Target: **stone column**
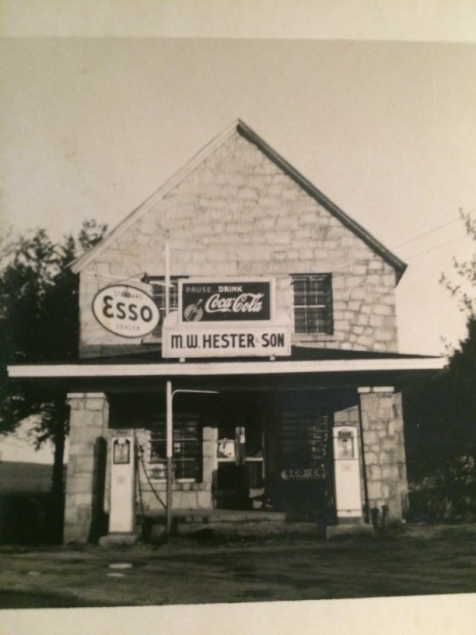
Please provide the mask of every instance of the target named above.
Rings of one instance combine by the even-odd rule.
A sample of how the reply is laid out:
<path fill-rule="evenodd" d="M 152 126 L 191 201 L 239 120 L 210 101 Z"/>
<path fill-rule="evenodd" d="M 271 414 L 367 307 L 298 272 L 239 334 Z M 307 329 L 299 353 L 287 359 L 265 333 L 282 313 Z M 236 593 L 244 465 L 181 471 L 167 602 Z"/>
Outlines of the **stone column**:
<path fill-rule="evenodd" d="M 203 465 L 202 478 L 207 497 L 202 494 L 202 499 L 207 499 L 200 502 L 204 503 L 207 502 L 207 505 L 201 504 L 200 506 L 212 507 L 212 489 L 214 481 L 216 477 L 218 465 L 217 452 L 218 430 L 216 426 L 205 426 L 203 429 L 202 441 Z"/>
<path fill-rule="evenodd" d="M 85 543 L 91 539 L 91 526 L 93 522 L 93 511 L 97 497 L 101 497 L 103 493 L 94 491 L 97 481 L 96 449 L 98 439 L 106 438 L 109 416 L 109 410 L 106 396 L 102 393 L 69 393 L 68 398 L 70 410 L 69 456 L 68 461 L 65 506 L 64 537 L 64 543 L 76 542 Z"/>
<path fill-rule="evenodd" d="M 407 505 L 408 488 L 407 481 L 401 394 L 395 393 L 392 387 L 359 388 L 363 435 L 364 457 L 370 511 L 377 508 L 381 515 L 384 505 L 388 510 L 388 519 L 392 521 L 401 521 Z"/>

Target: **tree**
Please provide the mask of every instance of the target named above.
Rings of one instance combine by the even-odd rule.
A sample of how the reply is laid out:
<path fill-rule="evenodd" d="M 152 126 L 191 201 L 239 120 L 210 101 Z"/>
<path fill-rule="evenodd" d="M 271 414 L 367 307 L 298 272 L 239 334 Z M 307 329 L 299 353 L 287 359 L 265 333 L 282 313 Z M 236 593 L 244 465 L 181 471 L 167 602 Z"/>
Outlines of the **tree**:
<path fill-rule="evenodd" d="M 43 388 L 11 382 L 7 379 L 6 365 L 12 363 L 73 361 L 77 358 L 78 328 L 78 297 L 77 280 L 69 266 L 75 258 L 101 240 L 107 227 L 94 221 L 85 221 L 76 239 L 69 234 L 60 242 L 54 243 L 43 228 L 17 239 L 7 238 L 0 247 L 0 362 L 0 433 L 12 432 L 20 422 L 32 416 L 35 422 L 35 446 L 40 447 L 48 438 L 53 442 L 55 450 L 52 483 L 52 491 L 60 496 L 63 491 L 63 470 L 64 442 L 68 429 L 68 408 L 65 402 L 65 394 L 60 390 L 50 390 L 46 394 Z"/>
<path fill-rule="evenodd" d="M 450 293 L 451 295 L 457 299 L 460 309 L 468 315 L 468 319 L 476 315 L 476 299 L 474 291 L 476 286 L 476 253 L 473 253 L 472 259 L 466 260 L 460 260 L 454 256 L 453 261 L 453 270 L 457 277 L 456 281 L 444 273 L 441 276 L 440 281 Z M 463 210 L 459 210 L 460 218 L 464 224 L 467 235 L 474 241 L 476 241 L 476 220 L 471 213 L 465 213 Z"/>
<path fill-rule="evenodd" d="M 468 260 L 462 261 L 454 258 L 455 281 L 445 273 L 441 277 L 441 282 L 458 302 L 460 309 L 467 315 L 467 335 L 450 354 L 448 364 L 444 371 L 428 380 L 417 383 L 407 389 L 405 396 L 407 454 L 410 480 L 419 487 L 432 492 L 425 505 L 432 508 L 436 516 L 476 514 L 476 299 L 474 291 L 476 284 L 476 256 Z M 471 215 L 460 212 L 467 234 L 476 241 L 476 221 Z"/>

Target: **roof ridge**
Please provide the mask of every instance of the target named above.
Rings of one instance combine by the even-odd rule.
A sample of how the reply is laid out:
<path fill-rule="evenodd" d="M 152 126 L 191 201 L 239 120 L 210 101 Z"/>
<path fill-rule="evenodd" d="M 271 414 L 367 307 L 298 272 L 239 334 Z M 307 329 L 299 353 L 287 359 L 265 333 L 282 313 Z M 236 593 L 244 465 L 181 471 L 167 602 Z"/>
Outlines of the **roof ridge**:
<path fill-rule="evenodd" d="M 343 224 L 360 238 L 373 250 L 395 269 L 397 276 L 397 283 L 403 274 L 407 266 L 402 260 L 386 247 L 375 237 L 331 200 L 241 119 L 237 117 L 234 122 L 213 138 L 199 150 L 178 170 L 138 206 L 134 209 L 94 247 L 74 261 L 71 265 L 72 270 L 77 273 L 97 255 L 113 237 L 117 237 L 123 231 L 134 221 L 149 210 L 156 201 L 164 198 L 168 192 L 190 174 L 204 159 L 219 148 L 235 131 L 252 144 L 256 145 L 263 154 L 282 170 L 313 198 Z"/>
<path fill-rule="evenodd" d="M 345 212 L 310 181 L 281 155 L 270 146 L 253 130 L 239 119 L 238 132 L 249 141 L 259 147 L 261 151 L 309 194 L 313 198 L 346 226 L 359 236 L 366 244 L 380 255 L 396 269 L 398 282 L 407 267 L 406 263 L 387 248 L 373 235 Z"/>

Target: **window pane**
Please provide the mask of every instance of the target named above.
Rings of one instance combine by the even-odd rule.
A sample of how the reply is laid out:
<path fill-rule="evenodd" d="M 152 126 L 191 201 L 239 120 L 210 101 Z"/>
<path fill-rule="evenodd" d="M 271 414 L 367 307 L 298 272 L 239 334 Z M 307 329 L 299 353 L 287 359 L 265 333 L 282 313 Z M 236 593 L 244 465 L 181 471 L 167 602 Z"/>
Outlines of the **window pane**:
<path fill-rule="evenodd" d="M 302 274 L 293 276 L 295 327 L 295 333 L 325 333 L 329 334 L 333 333 L 332 311 L 331 274 Z"/>
<path fill-rule="evenodd" d="M 161 317 L 158 326 L 154 329 L 153 334 L 157 337 L 161 337 L 161 329 L 164 317 L 165 317 L 165 299 L 166 289 L 164 285 L 165 281 L 165 276 L 153 276 L 151 279 L 152 292 L 153 298 L 159 310 Z M 174 311 L 178 310 L 178 280 L 187 278 L 185 276 L 171 276 L 170 281 L 172 286 L 169 287 L 169 304 L 170 311 Z"/>
<path fill-rule="evenodd" d="M 198 418 L 195 419 L 178 414 L 174 419 L 173 450 L 173 461 L 175 478 L 186 478 L 190 479 L 201 480 L 202 460 L 202 449 L 201 430 Z M 155 427 L 150 433 L 150 450 L 149 459 L 150 463 L 161 463 L 165 460 L 166 456 L 165 421 L 161 417 L 156 423 Z"/>
<path fill-rule="evenodd" d="M 295 331 L 298 333 L 307 333 L 306 324 L 306 309 L 302 309 L 298 308 L 299 309 L 295 309 Z"/>

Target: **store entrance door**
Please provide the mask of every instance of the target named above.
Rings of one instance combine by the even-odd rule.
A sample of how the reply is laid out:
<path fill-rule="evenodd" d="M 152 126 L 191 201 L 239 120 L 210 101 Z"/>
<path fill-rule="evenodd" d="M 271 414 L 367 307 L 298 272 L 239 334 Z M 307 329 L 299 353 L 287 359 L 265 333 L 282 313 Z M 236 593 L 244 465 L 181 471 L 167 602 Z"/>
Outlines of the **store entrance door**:
<path fill-rule="evenodd" d="M 217 450 L 218 465 L 216 491 L 216 503 L 218 508 L 233 509 L 259 509 L 263 506 L 264 488 L 264 432 L 262 423 L 257 417 L 235 417 L 228 422 L 223 422 L 219 427 Z"/>
<path fill-rule="evenodd" d="M 280 415 L 279 436 L 279 471 L 274 483 L 273 496 L 273 508 L 286 512 L 291 517 L 307 519 L 329 520 L 334 512 L 335 508 L 332 468 L 332 417 L 329 412 L 321 411 L 315 406 L 311 408 L 295 408 L 291 410 L 283 410 Z"/>

